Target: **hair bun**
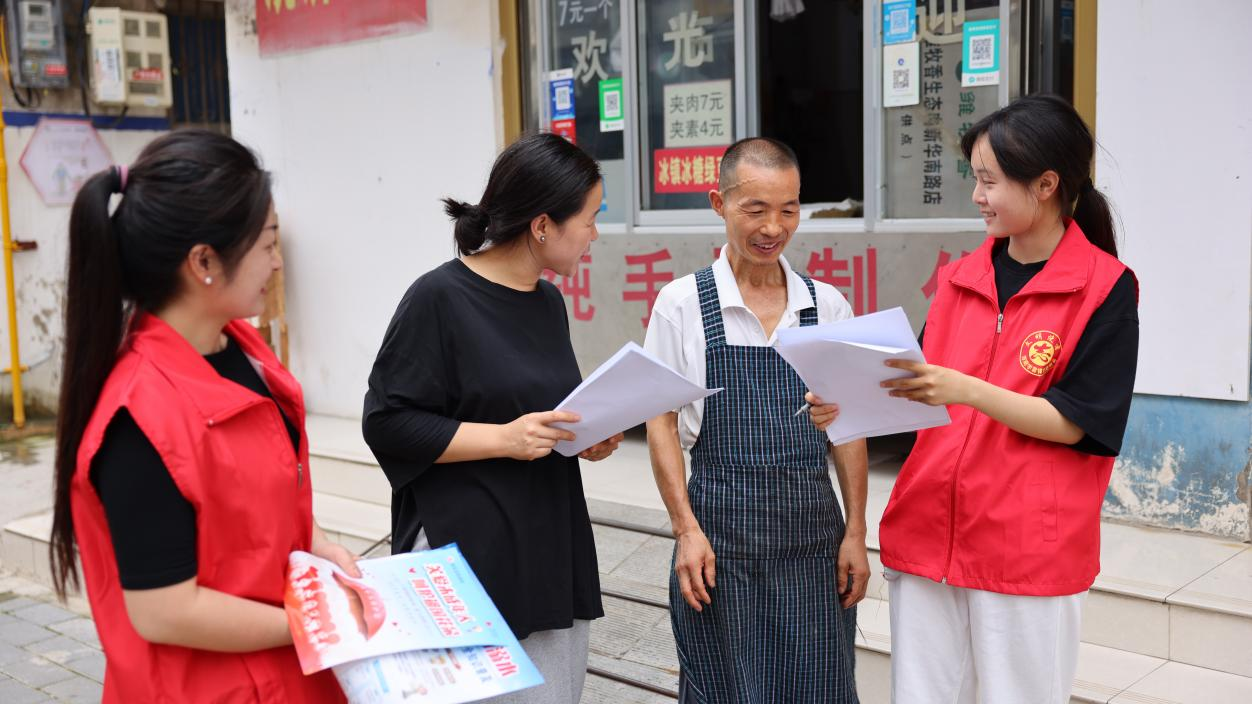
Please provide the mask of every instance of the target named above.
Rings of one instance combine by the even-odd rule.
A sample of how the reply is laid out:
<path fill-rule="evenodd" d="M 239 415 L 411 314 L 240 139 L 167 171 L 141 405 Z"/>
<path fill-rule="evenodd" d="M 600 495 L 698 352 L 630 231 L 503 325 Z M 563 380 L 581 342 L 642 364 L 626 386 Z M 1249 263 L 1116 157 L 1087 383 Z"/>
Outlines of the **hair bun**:
<path fill-rule="evenodd" d="M 458 248 L 462 254 L 469 254 L 481 248 L 486 241 L 486 232 L 490 223 L 490 217 L 486 210 L 480 206 L 445 197 L 444 201 L 446 214 L 455 221 L 454 235 Z"/>

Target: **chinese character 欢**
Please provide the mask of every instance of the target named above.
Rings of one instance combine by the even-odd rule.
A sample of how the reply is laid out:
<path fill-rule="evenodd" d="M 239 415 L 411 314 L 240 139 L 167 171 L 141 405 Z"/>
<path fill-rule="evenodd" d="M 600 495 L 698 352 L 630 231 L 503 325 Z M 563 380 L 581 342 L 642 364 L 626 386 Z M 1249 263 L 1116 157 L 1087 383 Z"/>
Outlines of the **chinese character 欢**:
<path fill-rule="evenodd" d="M 575 37 L 571 40 L 576 66 L 574 70 L 575 76 L 584 84 L 596 77 L 600 80 L 605 80 L 608 76 L 601 64 L 600 55 L 608 50 L 607 40 L 603 38 L 597 38 L 596 33 L 593 29 L 587 36 Z"/>

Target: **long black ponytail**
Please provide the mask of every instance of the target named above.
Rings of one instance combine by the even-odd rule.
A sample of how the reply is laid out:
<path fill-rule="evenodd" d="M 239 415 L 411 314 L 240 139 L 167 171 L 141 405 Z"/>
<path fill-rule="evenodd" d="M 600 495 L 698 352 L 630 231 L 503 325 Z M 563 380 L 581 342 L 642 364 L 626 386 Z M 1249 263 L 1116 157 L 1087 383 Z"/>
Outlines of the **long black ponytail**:
<path fill-rule="evenodd" d="M 95 174 L 80 189 L 71 208 L 65 311 L 65 342 L 57 425 L 53 524 L 50 549 L 54 587 L 61 598 L 79 585 L 70 497 L 79 446 L 100 393 L 121 349 L 131 313 L 137 308 L 155 311 L 179 295 L 179 268 L 194 245 L 208 244 L 220 255 L 228 277 L 262 231 L 271 203 L 270 176 L 246 147 L 227 137 L 203 130 L 181 130 L 159 137 L 146 147 L 130 170 L 117 167 Z M 115 211 L 109 214 L 113 195 L 122 194 Z"/>
<path fill-rule="evenodd" d="M 1020 183 L 1029 183 L 1046 171 L 1053 170 L 1059 175 L 1058 190 L 1062 216 L 1074 219 L 1092 244 L 1116 257 L 1117 248 L 1113 218 L 1109 201 L 1092 184 L 1090 179 L 1095 143 L 1088 127 L 1070 103 L 1056 95 L 1038 94 L 1020 97 L 1007 106 L 981 119 L 962 136 L 961 145 L 965 158 L 969 160 L 978 139 L 985 134 L 997 161 L 1006 176 Z"/>

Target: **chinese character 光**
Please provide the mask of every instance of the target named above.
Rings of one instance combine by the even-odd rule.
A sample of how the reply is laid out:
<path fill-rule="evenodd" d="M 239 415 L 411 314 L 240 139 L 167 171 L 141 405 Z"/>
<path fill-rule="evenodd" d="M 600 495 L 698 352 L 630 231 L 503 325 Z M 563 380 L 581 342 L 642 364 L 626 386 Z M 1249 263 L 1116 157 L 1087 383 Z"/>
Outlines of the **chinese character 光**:
<path fill-rule="evenodd" d="M 593 77 L 598 77 L 601 81 L 608 77 L 601 64 L 600 55 L 607 50 L 607 39 L 596 37 L 596 33 L 593 29 L 587 36 L 574 37 L 571 42 L 573 49 L 573 54 L 576 61 L 575 75 L 583 84 L 591 81 Z"/>
<path fill-rule="evenodd" d="M 683 12 L 667 21 L 672 31 L 663 33 L 663 40 L 673 44 L 673 54 L 664 66 L 667 71 L 672 71 L 678 64 L 680 59 L 684 67 L 697 68 L 714 59 L 713 37 L 707 33 L 705 28 L 713 23 L 713 17 L 700 17 L 697 10 L 689 13 Z"/>

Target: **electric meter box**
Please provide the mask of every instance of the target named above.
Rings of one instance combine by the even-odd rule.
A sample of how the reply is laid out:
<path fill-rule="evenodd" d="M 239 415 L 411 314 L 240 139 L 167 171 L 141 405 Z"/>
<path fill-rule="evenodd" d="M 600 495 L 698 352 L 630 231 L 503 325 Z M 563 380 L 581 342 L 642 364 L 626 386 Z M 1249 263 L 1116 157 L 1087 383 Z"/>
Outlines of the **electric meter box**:
<path fill-rule="evenodd" d="M 172 101 L 171 63 L 169 46 L 167 18 L 161 14 L 92 7 L 88 12 L 88 25 L 92 70 L 92 95 L 96 104 L 152 107 L 171 107 Z"/>
<path fill-rule="evenodd" d="M 10 33 L 6 40 L 10 53 L 10 70 L 15 86 L 30 88 L 69 88 L 69 77 L 61 0 L 8 0 L 6 25 Z"/>

